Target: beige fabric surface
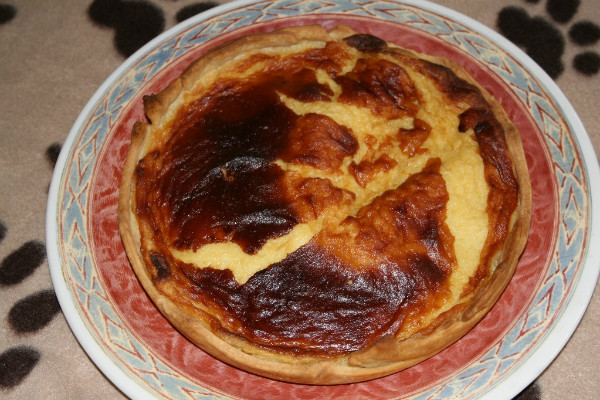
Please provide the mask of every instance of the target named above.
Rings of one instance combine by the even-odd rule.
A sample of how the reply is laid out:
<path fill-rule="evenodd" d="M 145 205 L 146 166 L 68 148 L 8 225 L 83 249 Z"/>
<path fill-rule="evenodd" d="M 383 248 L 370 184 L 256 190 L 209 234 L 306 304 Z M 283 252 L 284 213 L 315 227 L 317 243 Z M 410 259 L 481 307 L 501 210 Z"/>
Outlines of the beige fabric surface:
<path fill-rule="evenodd" d="M 15 4 L 18 10 L 17 18 L 0 26 L 0 218 L 8 229 L 0 245 L 0 260 L 4 258 L 26 241 L 33 240 L 45 241 L 45 216 L 47 196 L 52 170 L 45 154 L 52 142 L 64 143 L 70 129 L 87 101 L 103 82 L 125 59 L 113 47 L 113 30 L 92 23 L 86 13 L 92 0 L 34 1 L 1 0 L 0 3 Z M 20 334 L 11 329 L 7 317 L 13 304 L 32 293 L 52 287 L 47 261 L 19 285 L 0 286 L 0 354 L 12 347 L 26 345 L 38 349 L 41 354 L 40 361 L 26 378 L 12 389 L 0 389 L 0 399 L 120 399 L 125 397 L 94 365 L 79 345 L 62 314 L 58 313 L 48 325 L 34 333 Z M 553 363 L 542 373 L 537 382 L 544 399 L 600 399 L 600 290 L 598 286 L 580 325 Z M 596 154 L 600 154 L 600 74 L 585 76 L 571 68 L 570 61 L 582 46 L 568 45 L 563 58 L 567 69 L 556 81 L 578 113 L 591 137 Z M 504 6 L 515 5 L 525 8 L 531 13 L 547 17 L 543 2 L 532 4 L 519 0 L 490 0 L 480 1 L 458 0 L 439 1 L 439 3 L 465 14 L 494 29 L 498 13 Z M 600 25 L 600 4 L 594 0 L 583 1 L 574 20 L 587 19 Z M 183 1 L 155 0 L 155 4 L 164 11 L 168 27 L 174 25 L 174 14 L 187 3 Z M 584 48 L 600 53 L 600 42 Z M 566 35 L 569 23 L 559 26 Z"/>

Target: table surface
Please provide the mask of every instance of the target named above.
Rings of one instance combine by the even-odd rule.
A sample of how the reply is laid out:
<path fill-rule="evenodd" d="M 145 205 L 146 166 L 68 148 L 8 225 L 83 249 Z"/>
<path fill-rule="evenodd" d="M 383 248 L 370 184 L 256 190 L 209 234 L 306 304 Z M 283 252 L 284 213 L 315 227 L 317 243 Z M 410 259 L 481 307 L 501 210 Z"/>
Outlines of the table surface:
<path fill-rule="evenodd" d="M 52 170 L 61 145 L 82 108 L 101 84 L 141 42 L 172 26 L 185 15 L 224 1 L 206 2 L 175 0 L 139 0 L 135 13 L 129 13 L 131 3 L 126 0 L 104 1 L 98 0 L 30 1 L 0 0 L 0 210 L 0 337 L 4 338 L 0 343 L 0 397 L 10 399 L 36 398 L 119 399 L 125 397 L 94 365 L 79 345 L 61 313 L 53 291 L 44 248 L 45 232 L 45 209 Z M 502 0 L 471 1 L 467 0 L 437 0 L 440 4 L 456 10 L 518 41 L 527 52 L 546 48 L 539 63 L 544 65 L 577 111 L 591 138 L 596 154 L 600 154 L 600 75 L 598 68 L 600 53 L 600 9 L 596 0 L 583 0 L 577 9 L 568 10 L 577 1 L 563 1 L 554 7 L 546 1 Z M 600 399 L 600 291 L 597 286 L 589 306 L 578 328 L 555 360 L 520 397 L 528 399 Z M 116 26 L 132 28 L 131 40 L 115 40 Z M 572 62 L 585 52 L 590 53 L 587 74 Z M 581 35 L 589 41 L 568 35 L 574 26 L 587 26 L 592 28 Z M 506 26 L 498 24 L 499 15 L 512 15 Z M 561 39 L 565 47 L 561 56 L 549 51 L 560 46 Z M 563 72 L 552 71 L 552 65 L 563 62 Z M 547 44 L 534 43 L 541 38 L 548 39 Z M 152 21 L 151 27 L 140 23 Z"/>

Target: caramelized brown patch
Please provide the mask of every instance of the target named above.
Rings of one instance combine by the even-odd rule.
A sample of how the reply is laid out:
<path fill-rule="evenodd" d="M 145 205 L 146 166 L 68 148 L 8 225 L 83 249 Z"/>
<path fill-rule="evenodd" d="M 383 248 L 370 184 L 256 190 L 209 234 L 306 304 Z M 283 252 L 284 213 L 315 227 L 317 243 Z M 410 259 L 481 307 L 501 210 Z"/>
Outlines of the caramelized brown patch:
<path fill-rule="evenodd" d="M 324 48 L 311 49 L 301 53 L 291 55 L 285 58 L 282 62 L 277 65 L 273 65 L 264 71 L 270 74 L 277 73 L 278 69 L 285 71 L 296 71 L 303 68 L 320 69 L 324 70 L 329 76 L 333 76 L 338 75 L 344 62 L 350 58 L 348 52 L 341 44 L 334 42 L 328 42 Z"/>
<path fill-rule="evenodd" d="M 138 196 L 139 201 L 147 203 L 149 198 L 155 198 L 157 202 L 149 205 L 152 210 L 146 217 L 158 218 L 158 223 L 171 244 L 179 248 L 197 248 L 205 244 L 231 240 L 237 243 L 248 253 L 256 252 L 269 238 L 280 236 L 290 231 L 298 221 L 282 194 L 283 171 L 271 162 L 287 142 L 287 134 L 297 117 L 280 102 L 273 90 L 261 85 L 256 86 L 233 82 L 226 85 L 219 85 L 206 95 L 183 110 L 172 126 L 173 135 L 165 152 L 163 168 L 138 179 L 138 191 L 148 190 L 147 194 Z M 140 210 L 147 209 L 147 204 L 140 204 Z M 146 155 L 148 165 L 152 163 Z"/>
<path fill-rule="evenodd" d="M 378 158 L 374 161 L 364 160 L 357 164 L 353 161 L 349 167 L 349 171 L 352 175 L 357 183 L 363 188 L 380 173 L 389 171 L 392 168 L 397 165 L 396 161 L 384 153 L 383 155 Z"/>
<path fill-rule="evenodd" d="M 408 296 L 419 283 L 390 266 L 383 266 L 380 271 L 361 273 L 354 272 L 312 242 L 291 254 L 284 260 L 256 274 L 243 287 L 237 284 L 230 271 L 200 270 L 194 267 L 181 266 L 193 283 L 191 294 L 224 311 L 220 323 L 227 329 L 275 351 L 333 356 L 362 348 L 375 338 L 387 332 L 396 324 L 399 308 L 408 302 Z"/>
<path fill-rule="evenodd" d="M 431 127 L 424 121 L 416 118 L 414 120 L 414 127 L 411 129 L 400 129 L 398 133 L 398 141 L 401 151 L 408 156 L 412 157 L 416 154 L 424 152 L 421 148 L 422 144 L 427 140 L 431 131 Z"/>
<path fill-rule="evenodd" d="M 260 53 L 258 54 L 253 54 L 248 57 L 237 64 L 235 69 L 238 73 L 242 73 L 258 63 L 265 62 L 272 62 L 277 59 L 280 59 L 280 57 Z"/>
<path fill-rule="evenodd" d="M 383 116 L 384 118 L 391 119 L 415 115 L 418 108 L 418 101 L 417 92 L 411 79 L 403 68 L 386 60 L 368 59 L 359 59 L 352 71 L 343 76 L 336 77 L 336 81 L 342 88 L 342 93 L 339 97 L 339 102 L 367 108 L 375 115 Z"/>
<path fill-rule="evenodd" d="M 476 133 L 480 132 L 490 126 L 490 120 L 496 119 L 495 118 L 489 109 L 477 108 L 470 108 L 459 115 L 459 132 L 465 132 L 471 129 Z"/>
<path fill-rule="evenodd" d="M 156 274 L 159 279 L 164 279 L 170 277 L 170 267 L 164 257 L 159 253 L 155 252 L 151 252 L 149 257 L 152 264 L 156 269 Z"/>
<path fill-rule="evenodd" d="M 355 153 L 358 147 L 358 143 L 352 133 L 345 127 L 338 124 L 331 118 L 323 115 L 311 113 L 298 117 L 288 134 L 288 145 L 280 155 L 281 160 L 291 163 L 309 165 L 327 172 L 331 173 L 337 170 L 343 162 L 344 158 Z"/>
<path fill-rule="evenodd" d="M 318 178 L 308 178 L 301 176 L 300 173 L 287 171 L 285 177 L 285 183 L 286 197 L 300 222 L 307 222 L 317 218 L 324 209 L 330 206 L 335 206 L 349 204 L 354 200 L 354 194 L 348 191 L 334 187 L 332 183 L 328 179 Z"/>
<path fill-rule="evenodd" d="M 276 85 L 276 90 L 290 97 L 303 102 L 330 101 L 330 96 L 332 96 L 333 92 L 327 85 L 321 84 L 317 80 L 315 71 L 304 68 L 294 74 L 290 77 L 285 77 L 282 82 Z"/>
<path fill-rule="evenodd" d="M 383 40 L 375 36 L 367 34 L 355 34 L 343 40 L 349 45 L 363 52 L 381 52 L 387 48 L 387 43 Z"/>
<path fill-rule="evenodd" d="M 422 74 L 431 78 L 438 86 L 441 91 L 447 95 L 450 100 L 456 103 L 466 103 L 478 108 L 489 108 L 489 106 L 481 94 L 478 88 L 462 79 L 457 76 L 450 68 L 437 64 L 423 60 L 410 58 L 408 62 L 414 66 Z"/>

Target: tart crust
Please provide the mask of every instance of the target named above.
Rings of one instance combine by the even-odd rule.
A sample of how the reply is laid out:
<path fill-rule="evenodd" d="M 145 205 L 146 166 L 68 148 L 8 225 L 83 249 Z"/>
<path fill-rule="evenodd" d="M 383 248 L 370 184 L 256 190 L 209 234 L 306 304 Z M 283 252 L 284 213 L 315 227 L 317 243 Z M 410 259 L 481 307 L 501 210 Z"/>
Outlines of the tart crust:
<path fill-rule="evenodd" d="M 412 366 L 434 355 L 460 338 L 482 319 L 502 294 L 514 272 L 527 240 L 531 210 L 531 192 L 527 166 L 519 133 L 500 104 L 462 68 L 450 60 L 417 53 L 389 44 L 382 45 L 380 39 L 363 40 L 355 46 L 363 52 L 386 50 L 391 53 L 426 61 L 451 71 L 461 80 L 476 88 L 485 100 L 504 133 L 504 140 L 512 164 L 511 168 L 518 186 L 518 202 L 510 220 L 509 229 L 498 250 L 494 252 L 487 271 L 476 279 L 476 285 L 453 306 L 433 319 L 427 326 L 405 337 L 387 333 L 359 349 L 332 355 L 295 352 L 276 351 L 222 328 L 206 309 L 200 309 L 186 299 L 182 299 L 176 281 L 158 286 L 157 269 L 160 274 L 160 261 L 149 266 L 142 253 L 142 232 L 136 211 L 136 171 L 140 162 L 151 150 L 155 143 L 164 143 L 168 140 L 166 127 L 175 118 L 179 109 L 207 82 L 214 82 L 221 65 L 264 49 L 287 51 L 289 47 L 302 42 L 320 43 L 337 42 L 357 34 L 348 27 L 340 26 L 328 31 L 318 25 L 285 28 L 274 32 L 247 36 L 214 49 L 196 61 L 163 91 L 144 98 L 145 111 L 149 121 L 136 123 L 132 132 L 131 146 L 125 164 L 121 183 L 118 213 L 120 233 L 130 262 L 143 287 L 162 314 L 183 334 L 203 350 L 220 360 L 252 373 L 279 380 L 298 383 L 328 385 L 363 381 L 387 375 Z"/>

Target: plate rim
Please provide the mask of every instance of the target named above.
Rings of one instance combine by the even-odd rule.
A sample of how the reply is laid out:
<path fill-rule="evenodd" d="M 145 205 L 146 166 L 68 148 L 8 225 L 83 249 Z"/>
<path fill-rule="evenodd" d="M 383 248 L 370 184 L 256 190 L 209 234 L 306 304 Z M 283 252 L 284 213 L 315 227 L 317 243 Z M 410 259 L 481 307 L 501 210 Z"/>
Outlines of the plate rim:
<path fill-rule="evenodd" d="M 81 111 L 68 134 L 56 163 L 49 190 L 46 213 L 46 242 L 48 262 L 53 285 L 63 313 L 77 340 L 88 356 L 101 371 L 118 389 L 131 398 L 154 398 L 152 393 L 133 379 L 111 360 L 95 339 L 76 309 L 72 292 L 68 289 L 59 253 L 59 239 L 58 202 L 60 190 L 68 159 L 80 129 L 99 100 L 110 86 L 125 72 L 158 44 L 182 31 L 216 15 L 255 3 L 259 3 L 264 0 L 234 0 L 201 13 L 168 29 L 150 41 L 120 64 L 97 89 Z M 600 213 L 597 208 L 600 197 L 600 187 L 588 183 L 586 187 L 589 207 L 588 242 L 582 257 L 582 267 L 577 280 L 573 285 L 578 290 L 570 290 L 570 298 L 562 308 L 541 343 L 530 349 L 518 368 L 519 374 L 508 373 L 480 394 L 485 397 L 498 398 L 510 394 L 509 398 L 513 397 L 534 380 L 548 367 L 572 336 L 586 311 L 596 286 L 600 272 L 600 248 L 589 245 L 600 239 Z M 442 5 L 425 0 L 390 0 L 398 3 L 437 13 L 465 25 L 470 29 L 486 38 L 520 62 L 525 69 L 541 84 L 564 116 L 576 142 L 585 169 L 584 174 L 589 181 L 600 176 L 600 167 L 588 133 L 574 108 L 557 84 L 523 51 L 491 28 L 466 15 Z"/>

